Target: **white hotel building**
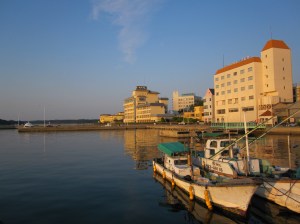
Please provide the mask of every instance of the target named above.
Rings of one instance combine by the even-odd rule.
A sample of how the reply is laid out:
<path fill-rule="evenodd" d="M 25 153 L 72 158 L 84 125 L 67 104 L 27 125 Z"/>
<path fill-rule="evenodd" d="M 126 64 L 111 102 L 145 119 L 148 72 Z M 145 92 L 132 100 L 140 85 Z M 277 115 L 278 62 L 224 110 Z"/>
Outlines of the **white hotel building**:
<path fill-rule="evenodd" d="M 215 122 L 239 122 L 243 121 L 244 114 L 243 110 L 246 109 L 246 113 L 247 121 L 264 121 L 273 115 L 272 106 L 280 102 L 293 102 L 293 88 L 292 75 L 291 52 L 290 48 L 282 40 L 269 40 L 262 49 L 260 57 L 248 57 L 238 62 L 222 68 L 218 70 L 214 76 L 215 104 Z M 269 122 L 272 123 L 277 122 L 274 120 Z"/>

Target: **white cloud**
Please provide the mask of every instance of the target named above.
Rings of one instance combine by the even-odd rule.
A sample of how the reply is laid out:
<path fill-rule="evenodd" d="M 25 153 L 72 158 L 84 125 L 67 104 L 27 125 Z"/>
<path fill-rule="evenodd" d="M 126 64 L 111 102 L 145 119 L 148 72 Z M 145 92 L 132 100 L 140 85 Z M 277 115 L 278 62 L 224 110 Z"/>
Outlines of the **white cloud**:
<path fill-rule="evenodd" d="M 121 27 L 118 38 L 121 50 L 124 55 L 125 62 L 133 63 L 136 59 L 136 50 L 146 41 L 145 26 L 149 17 L 155 8 L 162 1 L 158 0 L 94 0 L 93 3 L 92 14 L 92 18 L 96 20 L 98 19 L 101 13 L 107 13 L 112 16 L 112 23 Z"/>

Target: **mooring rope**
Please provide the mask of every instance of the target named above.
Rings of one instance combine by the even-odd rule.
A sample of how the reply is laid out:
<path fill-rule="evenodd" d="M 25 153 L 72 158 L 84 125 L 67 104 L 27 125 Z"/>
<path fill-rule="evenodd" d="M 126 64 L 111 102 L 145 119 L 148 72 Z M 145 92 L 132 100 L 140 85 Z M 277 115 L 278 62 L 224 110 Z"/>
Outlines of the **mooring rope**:
<path fill-rule="evenodd" d="M 300 203 L 300 201 L 297 200 L 293 198 L 288 195 L 286 194 L 290 192 L 291 192 L 292 187 L 296 184 L 297 180 L 296 180 L 292 183 L 290 183 L 290 187 L 288 191 L 285 193 L 281 191 L 279 191 L 281 190 L 277 188 L 271 184 L 269 183 L 271 182 L 263 181 L 263 187 L 272 195 L 277 196 L 275 197 L 279 196 L 281 197 L 282 196 L 286 196 L 291 199 L 298 203 Z M 282 193 L 281 195 L 272 193 L 270 189 L 270 192 L 266 186 L 265 186 L 265 182 L 266 183 L 272 187 L 273 188 Z"/>

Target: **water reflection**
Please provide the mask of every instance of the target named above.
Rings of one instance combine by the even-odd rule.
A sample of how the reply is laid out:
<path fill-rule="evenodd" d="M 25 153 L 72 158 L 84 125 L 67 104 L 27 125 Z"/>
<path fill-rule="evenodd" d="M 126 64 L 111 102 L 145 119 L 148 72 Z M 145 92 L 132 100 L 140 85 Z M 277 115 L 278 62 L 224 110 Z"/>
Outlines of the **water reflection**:
<path fill-rule="evenodd" d="M 157 130 L 141 130 L 137 129 L 139 130 L 129 130 L 124 132 L 124 149 L 126 154 L 132 157 L 133 160 L 136 161 L 136 169 L 147 169 L 149 161 L 158 156 L 157 144 L 159 143 L 161 139 L 159 135 Z"/>
<path fill-rule="evenodd" d="M 300 164 L 300 140 L 299 136 L 290 136 L 288 145 L 288 135 L 268 135 L 263 138 L 254 142 L 254 143 L 250 145 L 250 156 L 269 160 L 272 165 L 287 167 L 291 166 L 291 168 L 296 169 Z M 124 131 L 124 149 L 126 154 L 132 157 L 133 160 L 136 161 L 136 169 L 146 168 L 146 163 L 154 158 L 159 156 L 159 153 L 157 149 L 157 145 L 162 142 L 175 141 L 179 140 L 176 138 L 168 138 L 159 136 L 159 132 L 156 130 L 134 130 L 130 131 Z M 197 149 L 203 149 L 206 143 L 197 144 Z M 239 143 L 240 147 L 245 145 L 245 141 L 240 141 Z"/>
<path fill-rule="evenodd" d="M 278 166 L 287 167 L 291 166 L 291 168 L 295 168 L 299 167 L 300 151 L 300 138 L 296 136 L 290 136 L 288 140 L 288 135 L 271 135 L 263 138 L 257 141 L 251 145 L 250 150 L 250 156 L 254 156 L 254 157 L 267 159 L 272 164 Z M 289 144 L 288 142 L 289 139 Z M 289 149 L 290 146 L 290 151 Z"/>

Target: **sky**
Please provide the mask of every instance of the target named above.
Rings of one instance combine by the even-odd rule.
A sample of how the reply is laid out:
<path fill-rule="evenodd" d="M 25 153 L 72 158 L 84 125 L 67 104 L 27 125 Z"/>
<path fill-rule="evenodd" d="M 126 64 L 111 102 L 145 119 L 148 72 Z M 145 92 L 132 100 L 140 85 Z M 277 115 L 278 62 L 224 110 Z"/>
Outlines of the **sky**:
<path fill-rule="evenodd" d="M 218 69 L 248 56 L 259 56 L 262 49 L 268 40 L 273 39 L 282 40 L 290 47 L 292 54 L 293 82 L 300 83 L 300 0 L 255 0 L 249 1 L 225 0 L 82 0 L 0 0 L 0 119 L 11 120 L 44 120 L 44 110 L 46 120 L 59 119 L 98 119 L 100 114 L 114 114 L 123 110 L 123 101 L 131 95 L 136 86 L 145 85 L 150 90 L 159 92 L 161 97 L 168 97 L 172 102 L 172 92 L 177 90 L 181 93 L 193 93 L 203 97 L 208 87 L 213 89 L 213 76 Z"/>

